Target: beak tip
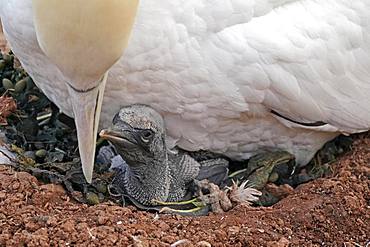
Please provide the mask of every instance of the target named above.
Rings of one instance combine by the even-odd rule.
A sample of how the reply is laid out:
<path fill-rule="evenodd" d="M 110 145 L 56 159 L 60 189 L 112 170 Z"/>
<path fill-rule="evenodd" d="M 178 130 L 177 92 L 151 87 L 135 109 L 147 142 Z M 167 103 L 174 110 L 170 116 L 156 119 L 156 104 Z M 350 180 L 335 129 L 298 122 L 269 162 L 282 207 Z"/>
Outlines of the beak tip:
<path fill-rule="evenodd" d="M 104 129 L 100 131 L 99 136 L 103 138 L 104 138 L 104 137 L 106 133 L 106 129 L 105 131 Z"/>
<path fill-rule="evenodd" d="M 82 166 L 83 174 L 88 184 L 91 184 L 92 182 L 93 173 L 92 169 L 89 169 L 91 168 L 83 165 Z"/>

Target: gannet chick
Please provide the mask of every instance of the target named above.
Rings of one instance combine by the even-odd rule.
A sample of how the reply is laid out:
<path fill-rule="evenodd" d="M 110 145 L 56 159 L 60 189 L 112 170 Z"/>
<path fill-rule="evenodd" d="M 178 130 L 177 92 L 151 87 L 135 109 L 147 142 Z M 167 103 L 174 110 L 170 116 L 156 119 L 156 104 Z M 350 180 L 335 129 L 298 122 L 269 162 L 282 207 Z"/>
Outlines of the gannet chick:
<path fill-rule="evenodd" d="M 155 205 L 157 201 L 166 202 L 177 201 L 184 199 L 188 191 L 189 184 L 198 176 L 200 169 L 200 164 L 188 155 L 184 153 L 174 153 L 167 149 L 165 141 L 165 132 L 164 121 L 160 114 L 148 106 L 142 105 L 133 105 L 131 106 L 122 108 L 114 118 L 111 127 L 100 132 L 101 137 L 110 141 L 127 164 L 124 170 L 118 178 L 118 184 L 130 198 L 142 205 Z"/>
<path fill-rule="evenodd" d="M 112 167 L 118 172 L 112 183 L 117 188 L 137 206 L 146 209 L 156 209 L 149 206 L 160 206 L 161 212 L 170 212 L 188 215 L 198 215 L 197 209 L 205 215 L 209 211 L 200 209 L 208 207 L 215 212 L 223 212 L 232 208 L 232 202 L 239 204 L 258 200 L 259 191 L 246 187 L 244 182 L 239 187 L 236 183 L 230 188 L 224 188 L 228 180 L 228 161 L 221 158 L 207 159 L 199 162 L 180 150 L 168 150 L 165 141 L 165 126 L 162 116 L 148 105 L 132 105 L 121 109 L 114 118 L 110 128 L 101 131 L 100 136 L 110 141 L 114 146 L 119 156 L 112 158 Z M 191 204 L 194 200 L 184 201 L 194 196 L 200 206 L 189 210 L 174 210 L 171 206 L 179 208 L 178 206 Z M 203 190 L 209 193 L 203 194 Z"/>

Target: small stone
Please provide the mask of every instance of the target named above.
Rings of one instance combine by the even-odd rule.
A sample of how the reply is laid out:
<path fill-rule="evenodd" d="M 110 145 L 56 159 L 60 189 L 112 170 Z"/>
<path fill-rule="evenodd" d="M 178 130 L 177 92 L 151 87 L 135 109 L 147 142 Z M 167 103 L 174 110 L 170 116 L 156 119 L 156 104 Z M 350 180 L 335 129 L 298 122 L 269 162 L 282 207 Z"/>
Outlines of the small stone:
<path fill-rule="evenodd" d="M 6 197 L 6 192 L 2 191 L 0 191 L 0 200 L 6 199 L 7 195 Z"/>
<path fill-rule="evenodd" d="M 132 237 L 133 246 L 136 247 L 148 247 L 149 245 L 150 244 L 146 241 L 137 236 L 132 236 L 131 239 Z"/>
<path fill-rule="evenodd" d="M 27 231 L 34 232 L 39 229 L 39 226 L 33 222 L 29 222 L 25 224 L 25 228 Z"/>
<path fill-rule="evenodd" d="M 41 150 L 37 150 L 35 154 L 37 156 L 35 157 L 41 158 L 45 158 L 47 154 L 47 151 L 44 149 L 39 149 Z"/>
<path fill-rule="evenodd" d="M 104 193 L 103 194 L 107 193 L 107 185 L 102 181 L 98 181 L 96 185 L 95 186 L 96 190 L 100 193 Z"/>
<path fill-rule="evenodd" d="M 266 186 L 266 190 L 270 193 L 275 197 L 279 199 L 285 198 L 286 197 L 294 193 L 294 188 L 293 188 L 289 185 L 288 184 L 284 184 L 279 186 L 274 184 L 267 184 Z"/>
<path fill-rule="evenodd" d="M 88 192 L 86 195 L 86 199 L 88 203 L 88 204 L 92 205 L 96 205 L 100 203 L 98 195 L 92 192 Z"/>
<path fill-rule="evenodd" d="M 234 235 L 238 234 L 240 231 L 240 227 L 236 226 L 231 226 L 233 227 L 229 227 L 227 231 L 229 234 Z"/>
<path fill-rule="evenodd" d="M 290 245 L 290 241 L 284 237 L 283 237 L 278 241 L 271 241 L 267 243 L 267 246 L 270 247 L 288 247 Z"/>
<path fill-rule="evenodd" d="M 6 66 L 6 62 L 2 59 L 0 61 L 0 70 L 3 70 L 5 67 Z"/>
<path fill-rule="evenodd" d="M 7 90 L 14 89 L 14 85 L 11 80 L 10 80 L 6 78 L 5 77 L 2 81 L 2 84 L 4 88 L 5 89 Z"/>
<path fill-rule="evenodd" d="M 64 153 L 60 152 L 49 152 L 47 155 L 46 160 L 49 162 L 62 162 L 65 155 Z"/>
<path fill-rule="evenodd" d="M 36 142 L 34 145 L 36 149 L 44 149 L 44 147 L 45 147 L 43 143 L 39 142 Z"/>
<path fill-rule="evenodd" d="M 8 54 L 3 54 L 3 60 L 4 60 L 6 64 L 10 64 L 12 62 L 13 56 Z"/>
<path fill-rule="evenodd" d="M 12 240 L 12 235 L 10 234 L 1 233 L 0 236 L 0 245 L 2 246 L 6 246 L 6 242 L 10 240 L 11 238 Z"/>
<path fill-rule="evenodd" d="M 20 183 L 18 182 L 14 182 L 11 186 L 13 190 L 18 190 L 20 187 Z"/>
<path fill-rule="evenodd" d="M 284 225 L 285 223 L 283 222 L 285 221 L 279 218 L 277 218 L 276 222 L 279 227 L 285 226 Z"/>
<path fill-rule="evenodd" d="M 73 221 L 69 220 L 70 221 L 66 221 L 63 225 L 62 223 L 61 227 L 65 232 L 74 232 L 75 230 L 75 225 Z"/>
<path fill-rule="evenodd" d="M 186 239 L 182 239 L 180 240 L 179 240 L 171 244 L 170 247 L 175 247 L 186 246 L 192 243 L 188 240 Z"/>
<path fill-rule="evenodd" d="M 29 78 L 30 77 L 26 77 L 26 78 L 20 80 L 15 84 L 14 89 L 15 93 L 19 93 L 23 91 L 25 88 L 27 84 L 27 82 Z"/>
<path fill-rule="evenodd" d="M 52 216 L 48 218 L 46 222 L 47 225 L 53 227 L 57 225 L 58 223 L 57 218 L 56 218 Z"/>
<path fill-rule="evenodd" d="M 80 232 L 82 231 L 86 231 L 84 230 L 88 229 L 88 224 L 86 223 L 80 223 L 76 225 L 76 230 Z"/>
<path fill-rule="evenodd" d="M 97 222 L 99 223 L 97 224 L 104 225 L 108 222 L 109 218 L 108 217 L 100 216 L 99 215 Z"/>
<path fill-rule="evenodd" d="M 170 228 L 170 226 L 164 222 L 159 222 L 158 227 L 159 228 L 163 231 L 168 231 Z"/>
<path fill-rule="evenodd" d="M 196 246 L 203 247 L 211 247 L 212 246 L 209 242 L 205 241 L 201 241 L 197 243 Z"/>
<path fill-rule="evenodd" d="M 215 230 L 214 232 L 217 238 L 217 240 L 221 242 L 221 241 L 225 241 L 227 239 L 227 235 L 225 231 L 221 230 L 217 229 L 219 230 Z"/>
<path fill-rule="evenodd" d="M 26 151 L 23 155 L 24 157 L 29 158 L 34 160 L 36 157 L 35 152 L 31 151 Z"/>
<path fill-rule="evenodd" d="M 100 201 L 100 203 L 105 201 L 105 197 L 106 198 L 104 194 L 100 193 L 98 193 L 99 203 Z"/>

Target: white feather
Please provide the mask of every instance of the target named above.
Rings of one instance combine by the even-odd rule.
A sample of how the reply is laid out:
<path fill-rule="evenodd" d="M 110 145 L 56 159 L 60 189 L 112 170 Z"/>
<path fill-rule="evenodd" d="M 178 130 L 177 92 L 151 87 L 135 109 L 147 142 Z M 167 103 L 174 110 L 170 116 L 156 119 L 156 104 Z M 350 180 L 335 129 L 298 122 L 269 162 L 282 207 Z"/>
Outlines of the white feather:
<path fill-rule="evenodd" d="M 160 1 L 142 0 L 130 43 L 124 56 L 112 69 L 108 80 L 101 121 L 103 126 L 108 125 L 121 106 L 136 103 L 149 104 L 164 115 L 168 131 L 168 143 L 191 150 L 206 149 L 223 153 L 235 158 L 247 158 L 256 153 L 268 150 L 283 149 L 292 152 L 300 163 L 305 164 L 323 144 L 340 133 L 355 133 L 370 129 L 370 2 L 366 0 L 199 0 L 164 0 Z M 14 51 L 26 69 L 49 98 L 68 114 L 72 113 L 67 90 L 63 85 L 64 77 L 41 51 L 37 43 L 32 21 L 31 0 L 1 0 L 2 11 L 1 16 L 7 37 Z M 312 127 L 303 125 L 296 122 L 308 123 L 323 122 L 327 125 Z M 270 113 L 272 109 L 285 117 L 279 117 Z"/>

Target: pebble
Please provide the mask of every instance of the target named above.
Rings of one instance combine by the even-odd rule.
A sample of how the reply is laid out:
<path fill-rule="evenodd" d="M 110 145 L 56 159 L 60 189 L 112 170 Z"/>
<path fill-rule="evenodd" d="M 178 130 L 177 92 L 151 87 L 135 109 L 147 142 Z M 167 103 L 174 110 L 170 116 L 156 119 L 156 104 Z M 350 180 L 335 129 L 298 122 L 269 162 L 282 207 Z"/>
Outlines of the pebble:
<path fill-rule="evenodd" d="M 144 240 L 137 236 L 132 236 L 133 246 L 136 247 L 145 247 L 149 246 L 149 243 L 145 240 Z"/>
<path fill-rule="evenodd" d="M 6 64 L 7 63 L 3 60 L 0 60 L 0 70 L 3 70 L 5 68 Z"/>
<path fill-rule="evenodd" d="M 0 200 L 6 199 L 7 195 L 6 197 L 6 192 L 2 191 L 0 193 Z"/>
<path fill-rule="evenodd" d="M 24 157 L 29 158 L 35 160 L 36 159 L 36 155 L 35 152 L 31 151 L 26 151 L 23 155 Z"/>
<path fill-rule="evenodd" d="M 8 54 L 3 54 L 2 57 L 3 55 L 3 60 L 4 60 L 6 64 L 10 64 L 12 61 L 12 56 Z"/>
<path fill-rule="evenodd" d="M 83 231 L 85 231 L 89 227 L 87 223 L 80 223 L 76 225 L 76 230 L 80 232 Z"/>
<path fill-rule="evenodd" d="M 107 191 L 107 187 L 106 183 L 105 183 L 102 181 L 98 181 L 94 186 L 98 192 L 105 194 Z"/>
<path fill-rule="evenodd" d="M 267 243 L 267 246 L 270 247 L 288 247 L 290 245 L 290 241 L 284 237 L 283 237 L 278 241 L 271 241 Z"/>
<path fill-rule="evenodd" d="M 184 246 L 191 243 L 190 242 L 190 241 L 186 239 L 181 239 L 183 240 L 179 240 L 174 243 L 173 243 L 169 246 L 172 247 Z"/>
<path fill-rule="evenodd" d="M 34 145 L 36 149 L 43 149 L 44 148 L 44 144 L 40 142 L 36 142 Z"/>
<path fill-rule="evenodd" d="M 11 186 L 12 189 L 14 190 L 18 190 L 20 187 L 20 183 L 18 182 L 14 182 Z"/>
<path fill-rule="evenodd" d="M 234 235 L 238 234 L 240 231 L 240 227 L 236 226 L 231 226 L 233 227 L 229 227 L 227 231 L 229 234 Z"/>
<path fill-rule="evenodd" d="M 196 246 L 203 247 L 211 247 L 212 246 L 209 242 L 205 241 L 201 241 L 197 243 Z"/>
<path fill-rule="evenodd" d="M 29 78 L 30 77 L 26 77 L 26 78 L 20 80 L 15 84 L 14 88 L 14 92 L 17 93 L 21 93 L 25 88 L 27 84 L 27 82 Z"/>
<path fill-rule="evenodd" d="M 49 216 L 49 218 L 48 218 L 46 223 L 48 226 L 55 227 L 58 223 L 57 218 L 53 216 Z"/>
<path fill-rule="evenodd" d="M 37 156 L 35 157 L 41 158 L 45 158 L 47 154 L 47 151 L 44 149 L 39 149 L 41 150 L 37 150 L 35 154 Z"/>
<path fill-rule="evenodd" d="M 164 222 L 159 222 L 158 227 L 163 231 L 168 231 L 170 228 L 170 226 Z"/>
<path fill-rule="evenodd" d="M 61 227 L 65 232 L 74 232 L 75 230 L 75 226 L 74 221 L 70 220 L 66 221 L 63 225 L 62 223 Z"/>
<path fill-rule="evenodd" d="M 96 205 L 100 203 L 98 195 L 92 192 L 88 192 L 86 195 L 86 199 L 88 203 L 88 204 L 92 205 Z"/>
<path fill-rule="evenodd" d="M 2 81 L 2 84 L 4 88 L 8 90 L 10 89 L 14 89 L 14 85 L 11 80 L 7 79 L 8 78 L 4 78 Z"/>
<path fill-rule="evenodd" d="M 39 229 L 39 225 L 33 222 L 29 222 L 25 224 L 25 228 L 27 231 L 34 232 Z"/>
<path fill-rule="evenodd" d="M 225 231 L 221 230 L 215 230 L 214 232 L 216 236 L 218 241 L 225 241 L 227 239 L 227 235 Z"/>
<path fill-rule="evenodd" d="M 98 224 L 100 225 L 104 225 L 108 222 L 109 218 L 104 216 L 99 216 L 97 220 Z"/>

